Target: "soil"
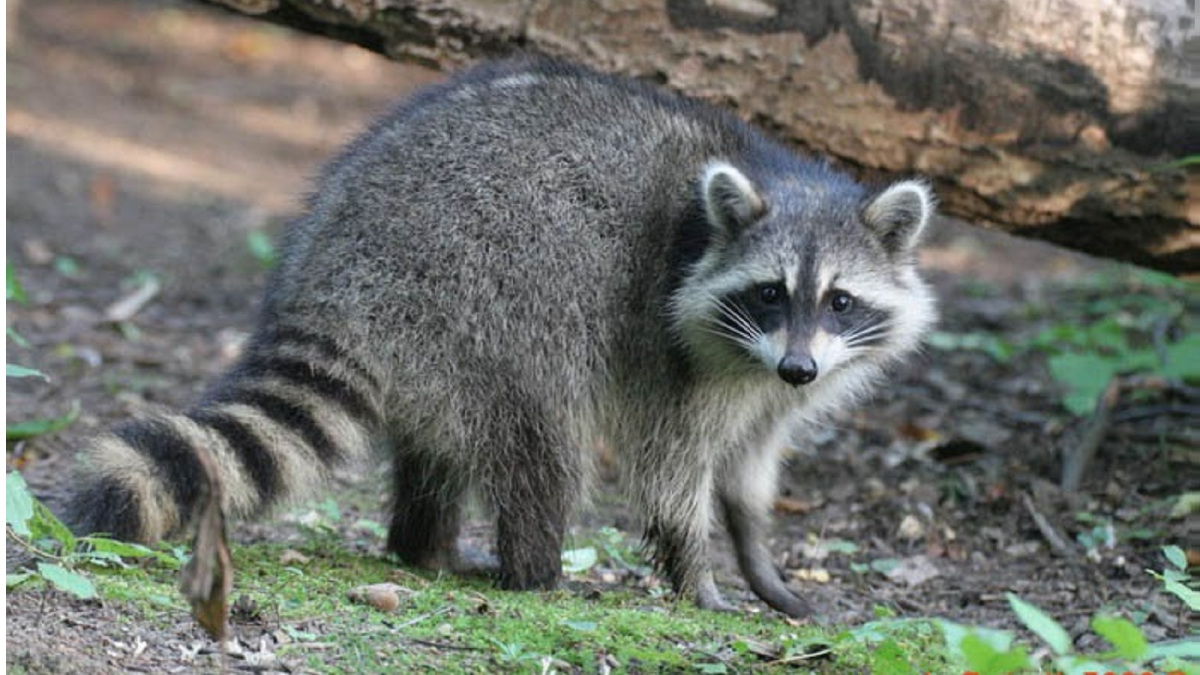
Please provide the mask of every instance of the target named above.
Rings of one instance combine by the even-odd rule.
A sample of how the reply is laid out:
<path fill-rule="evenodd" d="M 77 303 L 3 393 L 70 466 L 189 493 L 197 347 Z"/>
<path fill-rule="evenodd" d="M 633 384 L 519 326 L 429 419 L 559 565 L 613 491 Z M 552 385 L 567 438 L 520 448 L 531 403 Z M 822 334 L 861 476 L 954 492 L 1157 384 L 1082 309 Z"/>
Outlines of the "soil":
<path fill-rule="evenodd" d="M 90 435 L 152 405 L 183 406 L 233 358 L 250 325 L 265 273 L 246 243 L 251 232 L 278 232 L 324 159 L 395 98 L 440 75 L 382 59 L 354 47 L 299 34 L 196 4 L 168 2 L 39 0 L 20 4 L 7 30 L 7 257 L 30 295 L 27 305 L 8 303 L 6 320 L 31 346 L 8 345 L 7 360 L 50 372 L 53 381 L 9 380 L 6 411 L 8 423 L 61 414 L 76 400 L 83 414 L 65 431 L 8 446 L 8 468 L 20 468 L 35 492 L 53 507 L 61 503 L 76 453 Z M 1150 640 L 1183 636 L 1188 620 L 1144 570 L 1162 569 L 1161 544 L 1198 545 L 1197 532 L 1167 517 L 1165 499 L 1200 485 L 1193 417 L 1131 416 L 1108 434 L 1076 494 L 1058 489 L 1062 453 L 1079 442 L 1083 426 L 1060 407 L 1058 390 L 1036 355 L 999 364 L 980 352 L 930 351 L 888 384 L 884 396 L 816 431 L 788 462 L 773 543 L 779 562 L 818 611 L 839 623 L 868 621 L 878 605 L 904 616 L 938 616 L 1000 628 L 1018 627 L 1004 597 L 1009 591 L 1034 601 L 1064 623 L 1082 650 L 1100 648 L 1087 634 L 1087 619 L 1099 609 L 1137 618 Z M 73 601 L 58 593 L 17 591 L 7 594 L 7 662 L 36 672 L 188 671 L 202 634 L 191 622 L 140 621 L 113 605 Z M 922 261 L 942 300 L 945 331 L 1011 331 L 1031 306 L 1045 316 L 1058 284 L 1110 266 L 1051 248 L 947 222 L 939 224 Z M 1114 523 L 1117 533 L 1151 530 L 1153 537 L 1121 537 L 1086 551 L 1075 539 L 1095 527 L 1074 517 L 1080 511 Z M 634 527 L 616 499 L 599 498 L 583 519 L 589 526 Z M 149 274 L 162 288 L 127 321 L 111 321 L 112 305 L 136 293 Z M 742 605 L 753 605 L 722 538 L 719 581 Z M 233 536 L 244 541 L 287 536 L 287 523 L 239 524 Z M 853 541 L 858 552 L 821 559 L 812 545 L 816 539 Z M 899 561 L 891 574 L 850 569 L 869 561 Z M 1185 447 L 1157 441 L 1165 431 L 1183 436 Z M 1049 543 L 1056 532 L 1067 546 Z"/>

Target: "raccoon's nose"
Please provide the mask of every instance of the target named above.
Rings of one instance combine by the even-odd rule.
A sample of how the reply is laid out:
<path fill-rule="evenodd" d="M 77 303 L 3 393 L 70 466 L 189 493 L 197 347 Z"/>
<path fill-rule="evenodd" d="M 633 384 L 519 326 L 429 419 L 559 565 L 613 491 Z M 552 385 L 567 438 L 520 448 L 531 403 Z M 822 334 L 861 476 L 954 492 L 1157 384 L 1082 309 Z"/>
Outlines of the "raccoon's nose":
<path fill-rule="evenodd" d="M 780 362 L 777 368 L 778 375 L 786 382 L 794 386 L 805 385 L 815 380 L 818 374 L 818 368 L 816 362 L 811 356 L 804 354 L 786 355 Z"/>

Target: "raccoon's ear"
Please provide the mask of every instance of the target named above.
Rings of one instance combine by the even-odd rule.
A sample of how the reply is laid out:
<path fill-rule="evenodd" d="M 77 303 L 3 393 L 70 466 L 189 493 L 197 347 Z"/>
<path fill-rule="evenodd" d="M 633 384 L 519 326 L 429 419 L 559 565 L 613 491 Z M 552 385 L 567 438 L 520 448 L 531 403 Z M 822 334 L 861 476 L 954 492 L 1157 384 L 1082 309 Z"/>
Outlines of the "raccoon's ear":
<path fill-rule="evenodd" d="M 728 236 L 734 236 L 741 230 L 759 219 L 766 211 L 765 203 L 752 183 L 739 169 L 725 162 L 715 161 L 706 166 L 701 177 L 701 195 L 706 216 L 713 227 Z"/>
<path fill-rule="evenodd" d="M 935 200 L 926 183 L 910 180 L 897 183 L 887 188 L 865 206 L 862 213 L 863 221 L 890 254 L 906 252 L 913 248 L 931 217 L 934 209 Z"/>

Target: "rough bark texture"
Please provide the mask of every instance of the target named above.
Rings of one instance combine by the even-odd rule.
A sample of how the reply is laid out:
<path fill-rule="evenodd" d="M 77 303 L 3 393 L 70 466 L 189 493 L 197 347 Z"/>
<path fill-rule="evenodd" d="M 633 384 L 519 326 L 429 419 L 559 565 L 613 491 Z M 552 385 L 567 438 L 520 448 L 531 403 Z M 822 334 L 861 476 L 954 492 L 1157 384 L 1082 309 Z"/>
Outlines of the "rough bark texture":
<path fill-rule="evenodd" d="M 811 151 L 826 154 L 862 171 L 924 173 L 935 182 L 945 213 L 1091 253 L 1181 273 L 1200 273 L 1200 172 L 1176 161 L 1200 153 L 1200 41 L 1194 0 L 613 0 L 212 0 L 263 18 L 356 43 L 392 57 L 443 66 L 519 50 L 537 51 L 659 81 L 681 91 L 735 108 L 746 117 Z"/>

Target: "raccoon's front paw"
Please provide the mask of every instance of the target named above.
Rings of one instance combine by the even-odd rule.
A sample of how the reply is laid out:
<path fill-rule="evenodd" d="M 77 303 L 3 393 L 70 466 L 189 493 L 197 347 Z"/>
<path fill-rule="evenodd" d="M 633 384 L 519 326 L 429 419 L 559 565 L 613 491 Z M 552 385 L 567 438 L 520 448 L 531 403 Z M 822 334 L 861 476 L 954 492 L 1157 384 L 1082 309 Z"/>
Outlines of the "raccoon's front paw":
<path fill-rule="evenodd" d="M 734 612 L 739 611 L 737 607 L 730 603 L 719 593 L 715 593 L 709 594 L 704 594 L 698 593 L 695 598 L 696 606 L 706 610 L 721 612 Z"/>

